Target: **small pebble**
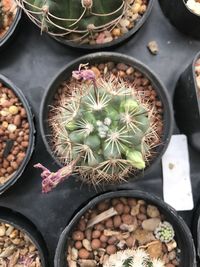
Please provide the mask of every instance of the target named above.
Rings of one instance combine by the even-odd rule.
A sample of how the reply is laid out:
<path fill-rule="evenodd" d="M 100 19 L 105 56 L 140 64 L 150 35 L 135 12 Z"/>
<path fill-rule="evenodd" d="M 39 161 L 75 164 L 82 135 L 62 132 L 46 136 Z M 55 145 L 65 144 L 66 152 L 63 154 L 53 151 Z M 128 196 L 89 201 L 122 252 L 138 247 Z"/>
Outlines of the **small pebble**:
<path fill-rule="evenodd" d="M 159 51 L 158 45 L 156 41 L 151 41 L 150 43 L 149 41 L 147 48 L 148 46 L 149 51 L 154 55 L 157 55 Z"/>

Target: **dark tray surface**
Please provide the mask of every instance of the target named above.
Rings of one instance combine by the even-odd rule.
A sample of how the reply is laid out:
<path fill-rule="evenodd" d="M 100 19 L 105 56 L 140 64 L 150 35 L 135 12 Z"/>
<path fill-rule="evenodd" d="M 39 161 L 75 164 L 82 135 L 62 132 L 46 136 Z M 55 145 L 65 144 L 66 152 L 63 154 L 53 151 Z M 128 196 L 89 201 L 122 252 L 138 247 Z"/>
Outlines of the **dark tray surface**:
<path fill-rule="evenodd" d="M 17 36 L 7 48 L 0 52 L 0 72 L 6 76 L 22 90 L 27 97 L 33 109 L 36 119 L 37 137 L 36 148 L 32 159 L 20 180 L 10 189 L 0 197 L 0 206 L 8 207 L 20 212 L 31 220 L 36 225 L 43 235 L 49 249 L 51 261 L 51 266 L 53 266 L 53 261 L 54 253 L 58 240 L 60 234 L 75 211 L 92 197 L 104 191 L 115 190 L 118 188 L 141 189 L 155 194 L 162 197 L 162 180 L 161 165 L 158 165 L 156 170 L 149 176 L 137 181 L 133 181 L 120 186 L 113 187 L 109 186 L 97 191 L 93 188 L 89 188 L 76 182 L 73 177 L 58 186 L 52 193 L 44 196 L 41 192 L 41 180 L 39 172 L 32 167 L 35 163 L 40 162 L 51 168 L 56 170 L 56 166 L 46 151 L 40 135 L 38 119 L 40 102 L 46 87 L 57 72 L 71 60 L 86 53 L 65 47 L 57 43 L 46 35 L 40 36 L 39 30 L 30 22 L 24 17 Z M 156 0 L 152 13 L 148 21 L 144 26 L 135 36 L 122 46 L 113 50 L 135 57 L 148 65 L 159 76 L 166 86 L 172 98 L 175 85 L 180 74 L 192 60 L 195 55 L 200 49 L 200 42 L 192 39 L 178 32 L 167 20 L 162 13 Z M 192 181 L 195 205 L 197 204 L 198 198 L 198 189 L 200 185 L 200 155 L 190 148 L 191 177 Z M 156 56 L 151 55 L 146 47 L 147 43 L 152 40 L 157 40 L 159 47 L 159 54 Z M 193 211 L 180 213 L 191 228 Z M 175 126 L 174 133 L 179 133 L 178 129 Z"/>

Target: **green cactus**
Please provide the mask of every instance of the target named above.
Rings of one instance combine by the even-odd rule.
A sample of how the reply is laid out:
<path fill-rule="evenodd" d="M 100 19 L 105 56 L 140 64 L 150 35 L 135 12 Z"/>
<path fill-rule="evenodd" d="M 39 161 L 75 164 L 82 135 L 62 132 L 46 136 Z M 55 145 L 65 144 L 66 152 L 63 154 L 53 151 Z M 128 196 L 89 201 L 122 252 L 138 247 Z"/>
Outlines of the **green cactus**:
<path fill-rule="evenodd" d="M 57 112 L 50 121 L 50 124 L 53 129 L 53 136 L 52 136 L 56 154 L 62 162 L 66 164 L 80 157 L 75 170 L 80 173 L 85 181 L 92 182 L 96 184 L 103 181 L 116 182 L 124 179 L 128 173 L 137 170 L 141 170 L 145 168 L 148 158 L 151 153 L 151 147 L 148 140 L 153 140 L 155 133 L 152 123 L 153 113 L 150 109 L 147 103 L 143 103 L 139 96 L 137 95 L 133 86 L 129 85 L 122 81 L 111 78 L 107 81 L 101 78 L 94 82 L 78 82 L 73 90 L 73 95 L 69 98 L 62 98 L 59 108 L 56 108 Z"/>
<path fill-rule="evenodd" d="M 109 257 L 105 262 L 103 265 L 103 267 L 119 267 L 117 266 L 124 267 L 165 267 L 164 262 L 158 259 L 151 259 L 147 252 L 141 249 L 135 249 L 137 250 L 131 249 L 127 249 L 118 252 L 110 256 Z"/>
<path fill-rule="evenodd" d="M 121 17 L 125 10 L 125 0 L 80 0 L 17 0 L 18 4 L 23 8 L 28 15 L 42 30 L 46 30 L 51 34 L 55 36 L 66 37 L 68 38 L 71 33 L 75 33 L 79 35 L 78 40 L 86 36 L 95 32 L 99 32 L 103 30 L 107 30 L 115 26 Z"/>
<path fill-rule="evenodd" d="M 168 243 L 169 242 L 173 240 L 174 236 L 175 235 L 174 230 L 172 226 L 169 222 L 165 221 L 165 222 L 158 224 L 160 225 L 156 228 L 154 233 L 156 238 L 160 240 L 162 242 Z"/>

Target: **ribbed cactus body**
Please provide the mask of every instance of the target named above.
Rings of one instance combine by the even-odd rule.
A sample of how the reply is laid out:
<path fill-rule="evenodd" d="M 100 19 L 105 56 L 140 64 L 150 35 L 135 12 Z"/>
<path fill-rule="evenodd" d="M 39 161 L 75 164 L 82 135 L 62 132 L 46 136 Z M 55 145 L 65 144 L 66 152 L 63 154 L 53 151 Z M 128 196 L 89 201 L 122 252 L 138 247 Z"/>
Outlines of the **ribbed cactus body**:
<path fill-rule="evenodd" d="M 74 88 L 72 96 L 61 100 L 61 105 L 53 119 L 51 124 L 54 129 L 54 141 L 56 153 L 62 162 L 67 163 L 79 158 L 76 169 L 82 176 L 87 178 L 90 182 L 96 179 L 96 181 L 105 180 L 105 181 L 122 180 L 131 171 L 144 169 L 150 153 L 150 148 L 147 139 L 151 140 L 151 136 L 154 132 L 151 126 L 152 124 L 151 111 L 147 105 L 141 101 L 140 97 L 136 93 L 133 87 L 121 81 L 117 81 L 111 78 L 108 82 L 100 78 L 96 84 L 86 81 Z"/>
<path fill-rule="evenodd" d="M 62 32 L 62 30 L 73 31 L 78 33 L 90 31 L 95 29 L 99 27 L 103 27 L 107 28 L 109 23 L 110 23 L 122 14 L 123 10 L 123 0 L 64 0 L 45 0 L 26 0 L 30 5 L 26 4 L 26 9 L 29 11 L 39 12 L 37 16 L 41 22 L 42 26 L 47 28 L 49 30 L 56 32 Z"/>

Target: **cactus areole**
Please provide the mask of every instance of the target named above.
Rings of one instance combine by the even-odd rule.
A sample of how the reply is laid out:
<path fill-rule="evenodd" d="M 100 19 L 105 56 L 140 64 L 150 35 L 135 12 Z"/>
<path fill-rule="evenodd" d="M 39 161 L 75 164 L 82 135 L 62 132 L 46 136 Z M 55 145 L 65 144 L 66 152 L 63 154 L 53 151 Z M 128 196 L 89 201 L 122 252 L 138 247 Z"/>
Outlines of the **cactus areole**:
<path fill-rule="evenodd" d="M 65 166 L 62 171 L 55 173 L 51 173 L 43 168 L 43 184 L 48 184 L 51 179 L 53 188 L 57 185 L 57 181 L 62 181 L 65 175 L 68 177 L 71 173 L 79 173 L 83 181 L 89 183 L 96 185 L 100 183 L 114 183 L 124 181 L 128 176 L 131 173 L 143 170 L 152 158 L 152 148 L 159 144 L 159 138 L 156 130 L 155 115 L 154 108 L 138 94 L 133 84 L 128 83 L 112 75 L 107 79 L 100 77 L 96 78 L 95 73 L 84 65 L 81 65 L 78 71 L 73 71 L 73 76 L 69 84 L 70 92 L 68 96 L 63 96 L 58 105 L 52 108 L 53 114 L 50 115 L 49 122 L 52 129 L 52 134 L 51 138 L 55 155 Z M 66 175 L 66 167 L 73 163 L 72 171 Z"/>
<path fill-rule="evenodd" d="M 17 0 L 17 2 L 25 11 L 31 20 L 40 27 L 42 31 L 46 31 L 52 35 L 56 37 L 68 37 L 72 33 L 78 35 L 77 39 L 80 40 L 89 34 L 92 34 L 96 32 L 101 32 L 101 31 L 110 29 L 116 25 L 125 11 L 126 5 L 125 0 L 80 0 Z"/>

